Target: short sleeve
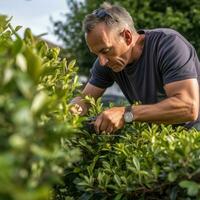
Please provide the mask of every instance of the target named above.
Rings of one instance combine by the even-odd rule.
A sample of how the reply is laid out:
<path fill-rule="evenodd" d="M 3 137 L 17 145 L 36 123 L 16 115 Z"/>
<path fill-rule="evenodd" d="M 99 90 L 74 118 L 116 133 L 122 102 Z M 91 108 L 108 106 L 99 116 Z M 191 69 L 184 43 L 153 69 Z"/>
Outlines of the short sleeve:
<path fill-rule="evenodd" d="M 98 59 L 96 59 L 95 63 L 93 65 L 92 69 L 90 70 L 91 76 L 89 80 L 89 83 L 95 86 L 102 88 L 106 88 L 111 86 L 114 82 L 112 75 L 112 70 L 109 68 L 105 66 L 101 66 L 99 63 Z"/>
<path fill-rule="evenodd" d="M 164 36 L 161 40 L 159 44 L 159 61 L 158 61 L 163 80 L 164 85 L 165 84 L 176 81 L 192 78 L 197 78 L 197 73 L 195 63 L 194 61 L 195 51 L 192 45 L 191 45 L 185 40 L 179 36 L 174 34 L 169 34 Z"/>

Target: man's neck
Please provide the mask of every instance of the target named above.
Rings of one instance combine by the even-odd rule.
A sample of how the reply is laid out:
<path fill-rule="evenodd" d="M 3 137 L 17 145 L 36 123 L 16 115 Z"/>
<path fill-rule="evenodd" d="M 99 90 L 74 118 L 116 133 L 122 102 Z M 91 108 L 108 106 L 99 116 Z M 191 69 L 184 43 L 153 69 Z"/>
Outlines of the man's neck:
<path fill-rule="evenodd" d="M 142 53 L 144 45 L 145 38 L 145 34 L 136 34 L 134 40 L 135 40 L 135 44 L 134 42 L 132 47 L 131 54 L 131 58 L 129 63 L 132 63 L 137 61 L 140 57 Z"/>

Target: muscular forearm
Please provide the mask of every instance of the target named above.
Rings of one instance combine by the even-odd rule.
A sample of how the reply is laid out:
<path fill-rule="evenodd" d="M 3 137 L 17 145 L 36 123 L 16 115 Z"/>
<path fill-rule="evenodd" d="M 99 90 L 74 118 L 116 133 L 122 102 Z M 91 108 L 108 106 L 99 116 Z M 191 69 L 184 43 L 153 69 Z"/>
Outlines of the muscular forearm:
<path fill-rule="evenodd" d="M 153 122 L 158 123 L 162 123 L 173 124 L 185 122 L 190 121 L 192 121 L 196 119 L 198 114 L 195 110 L 195 105 L 191 103 L 186 103 L 188 102 L 178 99 L 180 98 L 174 97 L 170 97 L 158 103 L 149 105 L 137 105 L 133 106 L 133 111 L 135 119 L 135 121 Z"/>

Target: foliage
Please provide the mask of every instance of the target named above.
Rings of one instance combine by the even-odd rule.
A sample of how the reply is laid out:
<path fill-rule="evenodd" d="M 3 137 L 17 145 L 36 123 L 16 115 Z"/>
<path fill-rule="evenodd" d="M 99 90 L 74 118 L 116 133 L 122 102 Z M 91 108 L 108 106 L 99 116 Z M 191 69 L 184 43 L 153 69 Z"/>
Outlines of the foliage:
<path fill-rule="evenodd" d="M 72 199 L 87 200 L 98 199 L 96 200 L 116 199 L 114 200 L 140 199 L 151 200 L 155 199 L 172 200 L 179 199 L 183 200 L 190 199 L 199 199 L 200 193 L 200 172 L 199 168 L 200 164 L 200 132 L 194 129 L 188 130 L 181 126 L 177 127 L 168 126 L 143 123 L 135 123 L 131 125 L 126 125 L 126 127 L 112 135 L 98 135 L 92 132 L 85 130 L 80 133 L 79 138 L 65 139 L 65 144 L 71 148 L 75 146 L 80 148 L 82 153 L 82 159 L 75 164 L 75 167 L 66 169 L 64 178 L 65 184 L 58 187 L 56 200 L 63 200 L 67 197 Z M 95 111 L 95 106 L 92 107 L 90 114 L 96 114 L 102 106 L 99 100 L 96 107 L 99 109 Z M 93 99 L 89 100 L 94 104 Z"/>
<path fill-rule="evenodd" d="M 69 148 L 64 145 L 63 140 L 77 132 L 80 125 L 80 118 L 71 116 L 69 110 L 69 101 L 76 91 L 79 84 L 77 80 L 75 60 L 67 64 L 66 59 L 59 58 L 59 48 L 50 48 L 42 41 L 33 37 L 30 30 L 26 29 L 23 40 L 17 33 L 20 27 L 13 28 L 10 23 L 10 19 L 5 16 L 0 16 L 0 119 L 0 199 L 13 200 L 43 200 L 53 195 L 53 189 L 54 184 L 60 182 L 60 178 L 65 168 L 71 167 L 73 163 L 79 159 L 80 153 L 77 147 Z"/>
<path fill-rule="evenodd" d="M 78 146 L 82 151 L 83 158 L 77 163 L 76 167 L 65 171 L 65 184 L 60 193 L 59 199 L 64 199 L 63 196 L 71 196 L 75 199 L 154 199 L 191 199 L 200 195 L 200 173 L 199 169 L 200 163 L 199 153 L 200 145 L 200 133 L 195 130 L 187 131 L 182 128 L 174 129 L 171 127 L 152 125 L 152 128 L 146 124 L 136 124 L 130 127 L 126 127 L 120 134 L 114 135 L 101 135 L 82 133 L 78 139 L 64 141 L 71 147 Z"/>
<path fill-rule="evenodd" d="M 133 0 L 119 1 L 115 1 L 111 0 L 107 2 L 118 3 L 126 8 L 130 13 L 133 17 L 137 29 L 147 29 L 165 27 L 171 28 L 175 29 L 185 36 L 195 47 L 197 50 L 198 55 L 200 55 L 200 40 L 199 36 L 200 26 L 200 0 L 162 0 L 158 1 L 154 0 L 146 0 L 142 1 L 138 0 L 132 1 Z M 91 68 L 93 62 L 95 58 L 93 55 L 91 55 L 86 45 L 83 32 L 81 32 L 82 21 L 85 15 L 92 12 L 95 9 L 99 7 L 99 5 L 105 0 L 94 1 L 96 0 L 75 1 L 77 0 L 67 0 L 70 12 L 66 14 L 65 21 L 58 21 L 54 22 L 55 27 L 53 32 L 64 42 L 66 50 L 70 57 L 77 57 L 81 71 L 85 71 L 87 69 Z"/>

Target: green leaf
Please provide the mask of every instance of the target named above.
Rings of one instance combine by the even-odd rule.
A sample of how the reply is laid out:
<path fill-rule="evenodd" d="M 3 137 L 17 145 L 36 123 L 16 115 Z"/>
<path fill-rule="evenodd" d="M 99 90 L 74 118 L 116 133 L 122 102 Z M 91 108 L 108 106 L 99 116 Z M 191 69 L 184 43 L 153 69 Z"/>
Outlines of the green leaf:
<path fill-rule="evenodd" d="M 17 78 L 16 82 L 19 90 L 24 96 L 24 97 L 28 98 L 32 98 L 33 92 L 35 91 L 32 91 L 33 84 L 31 80 L 30 81 L 29 77 L 27 77 L 27 74 L 23 73 L 24 74 L 20 73 L 16 75 L 17 77 Z"/>
<path fill-rule="evenodd" d="M 17 124 L 19 126 L 24 125 L 28 126 L 29 124 L 30 128 L 33 123 L 33 119 L 32 116 L 30 112 L 30 109 L 27 107 L 23 106 L 19 108 L 18 109 L 13 115 L 13 122 Z"/>
<path fill-rule="evenodd" d="M 53 48 L 52 50 L 52 54 L 54 59 L 57 59 L 60 51 L 60 48 L 56 47 L 58 48 Z"/>
<path fill-rule="evenodd" d="M 24 33 L 24 37 L 25 41 L 29 43 L 33 43 L 34 41 L 34 39 L 30 28 L 26 28 L 25 32 Z"/>
<path fill-rule="evenodd" d="M 32 78 L 36 83 L 39 79 L 40 75 L 42 71 L 42 61 L 40 57 L 36 54 L 36 52 L 35 54 L 33 49 L 27 48 L 25 52 L 25 56 L 27 60 L 28 68 L 28 72 L 30 76 L 31 78 L 32 76 Z"/>
<path fill-rule="evenodd" d="M 38 42 L 36 46 L 41 56 L 46 56 L 46 54 L 47 54 L 49 49 L 47 45 L 44 41 L 39 41 L 41 42 Z"/>
<path fill-rule="evenodd" d="M 10 68 L 6 68 L 4 72 L 4 75 L 3 84 L 5 84 L 9 83 L 12 79 L 14 75 L 14 70 Z"/>
<path fill-rule="evenodd" d="M 1 33 L 7 28 L 8 22 L 9 24 L 10 19 L 7 19 L 9 18 L 5 15 L 0 15 L 0 33 Z"/>
<path fill-rule="evenodd" d="M 121 186 L 121 182 L 120 178 L 116 173 L 114 176 L 114 179 L 118 186 Z"/>
<path fill-rule="evenodd" d="M 15 32 L 16 32 L 22 28 L 22 26 L 16 26 L 15 28 Z"/>
<path fill-rule="evenodd" d="M 34 98 L 31 106 L 31 111 L 35 114 L 41 110 L 47 102 L 48 101 L 48 97 L 46 93 L 43 91 L 39 92 Z"/>
<path fill-rule="evenodd" d="M 119 193 L 121 194 L 117 194 L 117 196 L 115 196 L 114 200 L 121 200 L 123 196 L 123 193 Z"/>
<path fill-rule="evenodd" d="M 174 182 L 177 178 L 177 173 L 173 172 L 170 172 L 168 175 L 168 179 L 170 182 Z"/>
<path fill-rule="evenodd" d="M 196 196 L 198 193 L 200 188 L 200 184 L 196 184 L 198 183 L 192 181 L 184 180 L 183 182 L 182 180 L 179 184 L 180 187 L 188 189 L 187 190 L 187 192 L 189 196 Z"/>
<path fill-rule="evenodd" d="M 76 63 L 76 60 L 75 59 L 71 61 L 68 66 L 68 69 L 71 70 L 73 69 Z"/>
<path fill-rule="evenodd" d="M 17 38 L 14 42 L 12 48 L 13 54 L 16 55 L 22 50 L 23 45 L 23 41 L 19 38 Z"/>
<path fill-rule="evenodd" d="M 93 195 L 92 193 L 83 193 L 80 197 L 79 199 L 82 200 L 91 200 Z"/>
<path fill-rule="evenodd" d="M 27 70 L 27 62 L 23 54 L 22 55 L 21 53 L 17 55 L 16 58 L 16 65 L 24 72 L 28 71 Z"/>
<path fill-rule="evenodd" d="M 15 134 L 13 135 L 9 138 L 9 142 L 13 148 L 22 149 L 23 149 L 26 143 L 25 137 L 24 139 L 21 135 L 17 134 Z"/>
<path fill-rule="evenodd" d="M 134 165 L 138 172 L 139 170 L 140 172 L 140 164 L 136 156 L 133 155 L 132 160 Z"/>

